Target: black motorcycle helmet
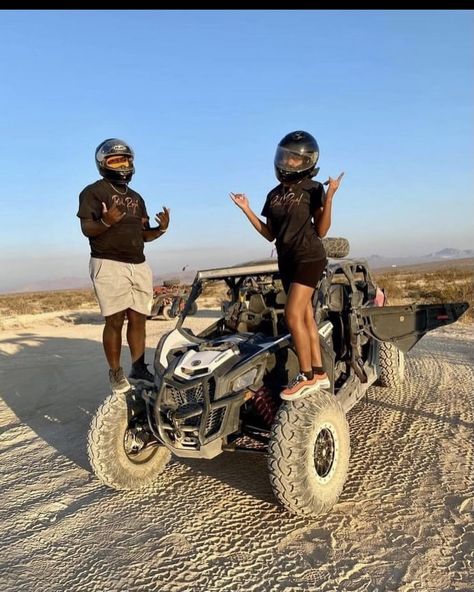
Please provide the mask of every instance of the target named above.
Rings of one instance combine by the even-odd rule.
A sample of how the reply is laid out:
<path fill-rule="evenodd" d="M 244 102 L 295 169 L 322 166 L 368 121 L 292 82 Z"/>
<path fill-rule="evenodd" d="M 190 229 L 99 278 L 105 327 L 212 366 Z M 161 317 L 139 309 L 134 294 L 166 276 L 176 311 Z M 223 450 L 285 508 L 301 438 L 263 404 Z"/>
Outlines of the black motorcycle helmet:
<path fill-rule="evenodd" d="M 135 171 L 133 164 L 134 153 L 131 147 L 125 141 L 115 138 L 110 138 L 103 141 L 97 148 L 95 152 L 95 161 L 100 174 L 106 179 L 113 183 L 120 184 L 128 184 L 130 181 Z M 129 156 L 129 166 L 126 168 L 112 168 L 107 166 L 107 159 L 111 156 L 117 156 Z"/>
<path fill-rule="evenodd" d="M 299 130 L 287 134 L 278 144 L 274 160 L 275 172 L 277 179 L 283 183 L 292 183 L 297 182 L 306 177 L 312 177 L 316 175 L 319 170 L 315 168 L 319 158 L 319 147 L 315 138 L 307 132 Z"/>

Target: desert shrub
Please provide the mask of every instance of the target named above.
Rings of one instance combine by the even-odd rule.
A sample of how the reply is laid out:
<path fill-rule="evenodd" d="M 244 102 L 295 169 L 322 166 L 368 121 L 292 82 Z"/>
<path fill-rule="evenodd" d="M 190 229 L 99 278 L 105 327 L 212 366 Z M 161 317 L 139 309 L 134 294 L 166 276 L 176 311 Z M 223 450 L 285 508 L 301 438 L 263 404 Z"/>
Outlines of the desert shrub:
<path fill-rule="evenodd" d="M 213 298 L 225 297 L 228 290 L 228 287 L 223 280 L 214 282 L 205 284 L 202 294 L 203 297 L 215 297 Z"/>
<path fill-rule="evenodd" d="M 84 289 L 80 290 L 65 290 L 21 293 L 0 295 L 0 316 L 4 317 L 25 314 L 35 314 L 73 309 L 77 309 L 94 308 L 98 307 L 95 295 L 92 289 Z"/>
<path fill-rule="evenodd" d="M 410 271 L 404 270 L 381 273 L 373 273 L 379 286 L 384 289 L 391 305 L 415 303 L 423 304 L 445 302 L 468 302 L 470 307 L 460 320 L 464 322 L 474 322 L 474 274 L 472 270 L 464 268 L 450 268 L 442 271 L 422 272 L 418 270 Z"/>
<path fill-rule="evenodd" d="M 469 309 L 463 316 L 461 320 L 465 322 L 474 321 L 474 271 L 469 267 L 455 267 L 441 270 L 427 271 L 422 271 L 418 269 L 400 268 L 396 270 L 385 272 L 373 272 L 377 283 L 384 290 L 391 304 L 454 302 L 467 301 L 470 305 Z M 96 298 L 92 289 L 78 289 L 8 294 L 0 295 L 0 317 L 5 317 L 23 314 L 34 314 L 74 309 L 86 309 L 91 308 L 98 309 Z M 216 281 L 205 285 L 202 296 L 210 298 L 226 299 L 227 286 L 221 281 Z"/>

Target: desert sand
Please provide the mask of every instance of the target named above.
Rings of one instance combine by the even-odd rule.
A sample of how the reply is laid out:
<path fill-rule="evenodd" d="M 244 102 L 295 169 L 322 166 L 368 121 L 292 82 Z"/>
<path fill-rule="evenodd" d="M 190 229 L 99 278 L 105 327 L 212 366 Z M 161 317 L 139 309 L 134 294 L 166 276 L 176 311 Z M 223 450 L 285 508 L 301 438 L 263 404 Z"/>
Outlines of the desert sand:
<path fill-rule="evenodd" d="M 86 455 L 86 436 L 91 417 L 109 390 L 101 340 L 102 322 L 96 311 L 71 312 L 9 319 L 0 332 L 0 441 L 1 463 L 0 590 L 5 592 L 232 591 L 380 591 L 474 591 L 474 326 L 456 325 L 429 333 L 407 356 L 406 384 L 398 390 L 376 388 L 349 414 L 352 450 L 349 476 L 340 500 L 330 513 L 315 519 L 296 518 L 278 505 L 270 487 L 264 454 L 226 453 L 211 461 L 172 460 L 153 488 L 139 493 L 122 493 L 103 486 L 91 472 Z M 175 324 L 169 321 L 148 321 L 147 359 L 150 363 L 160 334 Z M 197 330 L 214 319 L 202 310 L 193 321 Z M 128 369 L 130 358 L 124 349 L 124 367 Z"/>

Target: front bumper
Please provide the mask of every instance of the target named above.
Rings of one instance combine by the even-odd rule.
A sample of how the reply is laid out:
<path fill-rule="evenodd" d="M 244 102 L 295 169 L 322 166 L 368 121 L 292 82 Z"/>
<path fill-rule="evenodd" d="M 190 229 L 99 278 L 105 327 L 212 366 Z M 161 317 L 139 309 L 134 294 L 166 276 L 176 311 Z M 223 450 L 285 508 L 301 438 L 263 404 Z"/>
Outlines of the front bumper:
<path fill-rule="evenodd" d="M 228 435 L 237 432 L 239 428 L 239 412 L 244 399 L 243 392 L 232 393 L 216 398 L 216 383 L 214 378 L 210 377 L 203 380 L 189 381 L 184 384 L 174 379 L 163 379 L 155 405 L 155 416 L 160 437 L 165 445 L 176 455 L 182 457 L 213 458 L 220 453 Z"/>

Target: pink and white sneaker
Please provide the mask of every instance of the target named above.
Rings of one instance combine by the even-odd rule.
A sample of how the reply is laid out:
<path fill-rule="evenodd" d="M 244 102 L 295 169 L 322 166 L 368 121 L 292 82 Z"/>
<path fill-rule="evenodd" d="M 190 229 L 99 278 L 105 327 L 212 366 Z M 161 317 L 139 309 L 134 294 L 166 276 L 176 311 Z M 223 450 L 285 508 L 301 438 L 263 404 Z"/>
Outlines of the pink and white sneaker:
<path fill-rule="evenodd" d="M 326 373 L 322 374 L 314 374 L 312 379 L 308 379 L 303 373 L 299 373 L 280 394 L 280 397 L 284 400 L 296 400 L 308 394 L 316 392 L 320 389 L 330 387 L 330 382 Z"/>
<path fill-rule="evenodd" d="M 288 385 L 280 394 L 280 397 L 284 400 L 296 400 L 310 393 L 318 390 L 318 387 L 316 385 L 316 380 L 315 376 L 310 381 L 303 373 L 299 373 Z"/>
<path fill-rule="evenodd" d="M 322 374 L 316 374 L 315 372 L 314 377 L 317 381 L 316 383 L 320 389 L 329 388 L 330 386 L 330 382 L 328 377 L 326 373 Z"/>

